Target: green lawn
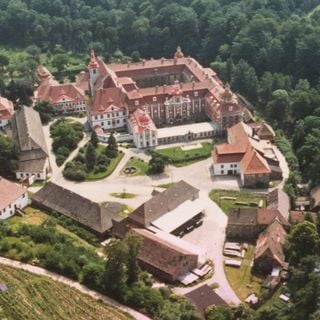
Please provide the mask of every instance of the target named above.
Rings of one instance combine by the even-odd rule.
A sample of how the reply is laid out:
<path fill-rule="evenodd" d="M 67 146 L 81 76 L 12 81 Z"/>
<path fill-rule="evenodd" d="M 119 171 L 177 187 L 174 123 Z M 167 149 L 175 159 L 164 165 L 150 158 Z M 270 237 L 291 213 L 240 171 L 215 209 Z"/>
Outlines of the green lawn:
<path fill-rule="evenodd" d="M 40 320 L 72 319 L 82 320 L 120 320 L 133 319 L 130 315 L 126 314 L 119 310 L 94 299 L 87 295 L 75 289 L 42 276 L 38 276 L 9 266 L 1 265 L 0 282 L 7 285 L 8 291 L 0 293 L 0 319 L 16 320 L 14 319 L 33 320 L 35 319 Z"/>
<path fill-rule="evenodd" d="M 44 211 L 30 206 L 24 209 L 25 215 L 21 216 L 16 215 L 7 220 L 11 226 L 16 230 L 21 223 L 32 225 L 40 225 L 49 220 L 55 221 L 57 223 L 55 228 L 58 232 L 66 235 L 73 239 L 73 241 L 79 245 L 86 247 L 86 248 L 95 250 L 96 248 L 85 240 L 61 225 L 59 224 L 59 220 Z M 85 230 L 86 233 L 90 231 Z M 93 237 L 95 236 L 90 233 Z"/>
<path fill-rule="evenodd" d="M 149 164 L 143 160 L 138 158 L 133 157 L 128 160 L 128 161 L 125 165 L 122 171 L 123 174 L 125 174 L 124 171 L 126 168 L 130 167 L 134 167 L 138 170 L 136 172 L 132 174 L 128 174 L 128 176 L 147 175 L 149 171 Z"/>
<path fill-rule="evenodd" d="M 162 184 L 155 186 L 157 187 L 167 189 L 176 183 L 177 182 L 171 182 L 169 183 Z"/>
<path fill-rule="evenodd" d="M 224 266 L 225 273 L 229 283 L 232 288 L 238 296 L 240 300 L 244 301 L 251 293 L 255 293 L 256 295 L 260 295 L 261 285 L 264 279 L 255 275 L 252 275 L 251 270 L 251 265 L 254 256 L 255 246 L 250 244 L 248 249 L 243 260 L 240 268 L 237 268 L 228 266 Z M 234 260 L 236 258 L 231 258 Z"/>
<path fill-rule="evenodd" d="M 211 156 L 211 154 L 213 146 L 211 143 L 205 142 L 206 143 L 201 143 L 202 148 L 198 148 L 184 151 L 181 147 L 176 147 L 161 149 L 157 149 L 155 152 L 161 155 L 168 157 L 171 162 L 174 166 L 179 167 L 186 166 L 191 164 L 205 159 Z"/>
<path fill-rule="evenodd" d="M 228 214 L 230 209 L 235 208 L 254 208 L 258 206 L 250 206 L 249 203 L 256 203 L 259 206 L 260 201 L 264 201 L 262 207 L 265 207 L 265 200 L 263 195 L 252 193 L 243 192 L 228 190 L 212 190 L 209 194 L 210 199 L 217 203 L 226 214 Z M 235 200 L 227 199 L 223 199 L 223 197 L 229 197 L 237 199 Z M 239 202 L 243 204 L 238 204 Z M 249 204 L 244 204 L 244 203 L 248 203 Z"/>

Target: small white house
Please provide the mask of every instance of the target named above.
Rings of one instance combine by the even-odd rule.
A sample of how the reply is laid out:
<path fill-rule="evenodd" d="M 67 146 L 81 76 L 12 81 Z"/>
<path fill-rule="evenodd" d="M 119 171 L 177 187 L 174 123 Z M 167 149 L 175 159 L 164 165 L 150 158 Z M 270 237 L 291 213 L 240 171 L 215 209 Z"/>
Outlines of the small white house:
<path fill-rule="evenodd" d="M 23 187 L 4 178 L 0 176 L 0 220 L 6 219 L 14 215 L 17 209 L 22 209 L 29 204 L 29 200 L 26 188 Z"/>

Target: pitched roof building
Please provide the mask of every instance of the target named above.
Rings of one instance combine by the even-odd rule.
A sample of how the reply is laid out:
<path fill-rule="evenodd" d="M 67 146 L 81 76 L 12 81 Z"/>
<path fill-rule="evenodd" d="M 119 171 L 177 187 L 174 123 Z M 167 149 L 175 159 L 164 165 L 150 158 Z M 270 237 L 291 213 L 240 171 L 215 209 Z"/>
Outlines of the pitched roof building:
<path fill-rule="evenodd" d="M 205 284 L 185 294 L 185 296 L 191 303 L 195 305 L 197 309 L 202 316 L 205 316 L 205 313 L 208 307 L 213 306 L 228 306 L 228 304 L 211 288 L 206 284 Z"/>
<path fill-rule="evenodd" d="M 47 209 L 57 212 L 70 218 L 82 225 L 90 229 L 99 235 L 105 235 L 112 227 L 112 219 L 118 219 L 118 213 L 123 206 L 117 203 L 108 202 L 101 204 L 94 202 L 56 184 L 49 182 L 41 189 L 31 197 L 33 202 L 38 205 Z"/>
<path fill-rule="evenodd" d="M 235 208 L 231 209 L 228 215 L 228 223 L 226 233 L 227 238 L 232 239 L 238 239 L 251 241 L 256 240 L 260 233 L 268 227 L 273 221 L 277 219 L 285 228 L 289 228 L 289 225 L 287 221 L 281 214 L 279 210 L 275 209 L 268 209 L 264 208 L 260 209 L 252 208 Z"/>
<path fill-rule="evenodd" d="M 187 244 L 182 240 L 176 237 L 162 233 L 155 233 L 145 229 L 133 228 L 132 232 L 142 238 L 142 245 L 139 251 L 138 258 L 143 267 L 145 268 L 161 279 L 172 282 L 177 280 L 180 277 L 199 266 L 199 253 L 194 251 L 191 245 Z"/>
<path fill-rule="evenodd" d="M 1 96 L 0 97 L 0 129 L 2 129 L 7 125 L 9 124 L 9 121 L 12 117 L 14 113 L 14 108 L 13 103 L 9 100 Z"/>
<path fill-rule="evenodd" d="M 21 209 L 28 205 L 29 200 L 26 188 L 23 187 L 4 178 L 0 176 L 0 221 L 14 215 L 17 209 Z"/>
<path fill-rule="evenodd" d="M 183 56 L 182 49 L 178 47 L 173 59 L 150 59 L 135 63 L 119 64 L 111 64 L 107 65 L 91 51 L 90 63 L 88 64 L 90 88 L 93 98 L 93 102 L 89 109 L 89 121 L 93 128 L 98 125 L 106 129 L 117 129 L 116 123 L 111 122 L 108 127 L 105 122 L 107 118 L 103 115 L 107 113 L 105 106 L 111 97 L 114 106 L 125 110 L 129 122 L 131 114 L 138 108 L 144 109 L 156 126 L 163 125 L 182 124 L 188 122 L 211 119 L 222 131 L 243 119 L 243 108 L 239 105 L 237 96 L 231 90 L 228 84 L 224 85 L 212 69 L 202 67 L 195 59 Z M 100 101 L 103 94 L 104 102 Z M 116 98 L 113 97 L 116 91 Z M 148 127 L 143 130 L 148 131 Z"/>
<path fill-rule="evenodd" d="M 282 268 L 285 264 L 285 256 L 283 248 L 286 239 L 287 233 L 283 227 L 282 223 L 277 217 L 259 236 L 257 240 L 254 256 L 254 266 L 260 270 L 267 273 L 271 272 L 273 268 Z"/>
<path fill-rule="evenodd" d="M 12 130 L 12 138 L 18 146 L 20 151 L 19 166 L 16 172 L 17 179 L 22 179 L 27 177 L 34 176 L 36 180 L 45 180 L 49 167 L 48 150 L 46 144 L 39 113 L 30 107 L 24 106 L 17 110 L 13 117 L 11 122 Z"/>
<path fill-rule="evenodd" d="M 217 145 L 213 152 L 213 171 L 214 175 L 240 175 L 241 183 L 245 187 L 268 186 L 270 178 L 278 178 L 282 177 L 281 170 L 279 166 L 279 162 L 276 157 L 271 145 L 263 143 L 260 140 L 254 129 L 242 122 L 240 122 L 228 129 L 228 144 Z"/>
<path fill-rule="evenodd" d="M 73 83 L 65 84 L 60 84 L 52 78 L 48 77 L 43 80 L 38 89 L 35 93 L 35 98 L 36 102 L 43 101 L 49 101 L 55 107 L 56 113 L 60 113 L 85 112 L 87 109 L 87 103 L 85 95 L 83 90 L 78 87 Z"/>

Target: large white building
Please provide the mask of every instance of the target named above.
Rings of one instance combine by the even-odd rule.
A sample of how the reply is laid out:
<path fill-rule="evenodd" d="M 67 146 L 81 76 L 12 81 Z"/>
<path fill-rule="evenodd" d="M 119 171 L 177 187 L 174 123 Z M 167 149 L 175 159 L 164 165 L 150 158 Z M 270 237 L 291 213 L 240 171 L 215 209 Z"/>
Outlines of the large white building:
<path fill-rule="evenodd" d="M 22 209 L 28 205 L 29 201 L 28 195 L 27 193 L 27 189 L 14 183 L 9 181 L 2 177 L 0 177 L 0 220 L 6 219 L 14 215 L 17 209 Z"/>

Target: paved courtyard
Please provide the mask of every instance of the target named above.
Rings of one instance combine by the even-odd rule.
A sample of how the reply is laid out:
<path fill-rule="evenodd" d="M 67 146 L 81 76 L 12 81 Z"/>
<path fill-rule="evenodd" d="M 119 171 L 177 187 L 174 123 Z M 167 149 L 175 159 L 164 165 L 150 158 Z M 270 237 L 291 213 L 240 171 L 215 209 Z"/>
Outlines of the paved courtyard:
<path fill-rule="evenodd" d="M 125 155 L 115 171 L 108 177 L 102 180 L 93 182 L 81 182 L 81 183 L 65 180 L 62 174 L 63 167 L 58 168 L 55 164 L 52 163 L 52 181 L 85 197 L 97 202 L 108 201 L 117 201 L 126 204 L 133 209 L 137 207 L 150 198 L 152 190 L 161 184 L 184 180 L 200 190 L 200 198 L 204 204 L 206 209 L 206 214 L 203 225 L 184 236 L 184 239 L 201 247 L 206 250 L 208 258 L 214 262 L 215 268 L 214 277 L 204 282 L 210 284 L 216 282 L 219 286 L 216 291 L 222 298 L 231 303 L 238 304 L 240 301 L 231 288 L 226 278 L 223 268 L 223 246 L 225 238 L 225 229 L 227 222 L 227 217 L 217 205 L 207 196 L 212 189 L 231 189 L 238 190 L 240 189 L 237 177 L 212 177 L 211 172 L 212 159 L 210 158 L 185 167 L 177 168 L 173 166 L 169 166 L 163 174 L 154 176 L 145 176 L 127 177 L 120 174 L 127 161 L 133 156 L 148 161 L 150 157 L 144 154 L 141 150 L 133 149 L 122 149 Z M 288 167 L 284 158 L 280 152 L 276 149 L 276 153 L 283 171 L 284 178 L 288 177 Z M 122 199 L 111 197 L 111 193 L 120 193 L 124 191 L 137 195 L 132 199 Z M 182 294 L 192 290 L 198 286 L 185 288 L 176 288 L 175 291 Z M 45 127 L 45 135 L 49 147 L 51 144 L 51 139 L 49 136 L 49 126 Z M 85 137 L 81 142 L 80 146 L 84 145 L 89 137 Z M 178 145 L 187 145 L 194 144 L 195 141 Z M 50 158 L 51 162 L 54 162 L 54 157 L 51 153 Z M 70 158 L 76 154 L 76 149 L 72 154 Z M 31 188 L 31 191 L 36 191 L 38 188 Z M 171 145 L 167 145 L 161 147 L 171 147 Z"/>

